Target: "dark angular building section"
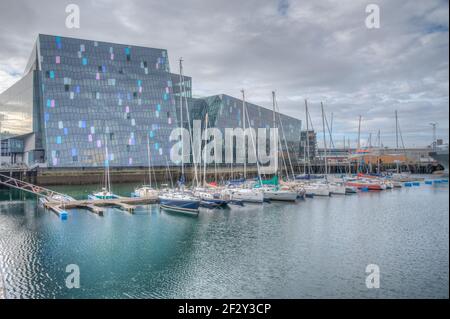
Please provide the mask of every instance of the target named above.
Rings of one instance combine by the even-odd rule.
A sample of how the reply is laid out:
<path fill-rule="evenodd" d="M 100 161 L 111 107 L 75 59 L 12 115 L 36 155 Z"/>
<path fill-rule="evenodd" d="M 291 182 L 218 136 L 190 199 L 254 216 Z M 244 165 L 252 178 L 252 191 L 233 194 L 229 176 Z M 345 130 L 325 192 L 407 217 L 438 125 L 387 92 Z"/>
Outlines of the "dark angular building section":
<path fill-rule="evenodd" d="M 150 138 L 152 165 L 163 166 L 168 164 L 173 143 L 169 141 L 170 132 L 179 125 L 181 103 L 188 105 L 189 115 L 183 106 L 184 128 L 196 120 L 203 120 L 208 112 L 210 127 L 227 128 L 243 127 L 242 100 L 226 95 L 219 95 L 203 98 L 192 98 L 192 77 L 185 76 L 180 80 L 179 74 L 170 72 L 167 50 L 47 35 L 39 35 L 26 68 L 22 79 L 0 95 L 0 121 L 5 115 L 11 118 L 3 123 L 19 123 L 7 127 L 11 137 L 2 141 L 2 157 L 14 155 L 12 161 L 25 163 L 30 167 L 39 163 L 49 167 L 61 168 L 102 167 L 106 162 L 113 167 L 135 167 L 148 165 L 146 142 Z M 301 120 L 279 114 L 291 155 L 299 156 Z M 250 125 L 254 128 L 270 128 L 273 122 L 273 111 L 247 102 Z M 106 147 L 110 156 L 106 159 Z"/>

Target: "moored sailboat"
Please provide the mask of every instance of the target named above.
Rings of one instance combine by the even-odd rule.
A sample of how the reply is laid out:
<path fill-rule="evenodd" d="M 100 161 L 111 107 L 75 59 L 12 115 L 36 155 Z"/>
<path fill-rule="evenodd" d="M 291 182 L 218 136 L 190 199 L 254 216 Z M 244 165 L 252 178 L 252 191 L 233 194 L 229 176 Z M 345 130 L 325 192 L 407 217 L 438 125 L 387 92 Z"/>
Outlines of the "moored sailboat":
<path fill-rule="evenodd" d="M 289 185 L 280 185 L 278 178 L 278 171 L 271 180 L 265 180 L 259 179 L 259 183 L 256 185 L 255 189 L 259 189 L 263 192 L 265 200 L 286 201 L 295 201 L 298 197 L 298 191 L 294 189 Z M 276 102 L 275 91 L 272 91 L 273 112 L 273 127 L 278 128 L 276 120 L 276 112 L 277 104 Z M 289 165 L 291 169 L 292 176 L 294 176 L 293 168 L 290 159 L 289 150 L 286 144 L 286 139 L 284 135 L 284 131 L 281 119 L 279 119 L 282 130 L 282 134 L 284 138 Z M 289 176 L 289 174 L 283 152 L 281 153 L 286 172 L 286 176 Z M 278 142 L 279 146 L 283 146 L 279 137 Z M 279 156 L 278 152 L 275 156 Z"/>
<path fill-rule="evenodd" d="M 115 199 L 121 197 L 117 195 L 112 192 L 111 187 L 110 173 L 109 164 L 109 156 L 107 144 L 107 140 L 105 137 L 105 158 L 104 163 L 105 167 L 104 176 L 104 185 L 101 190 L 88 195 L 88 199 L 94 200 Z"/>
<path fill-rule="evenodd" d="M 201 201 L 202 200 L 184 191 L 184 185 L 185 181 L 184 170 L 184 135 L 181 133 L 181 177 L 179 181 L 179 190 L 166 190 L 161 192 L 158 197 L 160 204 L 160 208 L 170 211 L 195 214 L 198 214 Z M 180 88 L 180 105 L 180 126 L 183 130 L 183 98 L 185 89 L 184 85 L 184 81 L 182 63 L 181 57 L 179 61 L 180 75 L 179 73 L 181 87 Z M 189 116 L 188 104 L 185 98 L 186 110 L 187 115 Z M 196 171 L 196 165 L 194 165 L 195 173 Z M 192 136 L 190 133 L 191 138 L 192 140 Z M 188 122 L 189 124 L 189 117 Z"/>
<path fill-rule="evenodd" d="M 198 214 L 201 200 L 198 198 L 191 195 L 187 193 L 174 191 L 175 192 L 168 192 L 160 194 L 158 197 L 160 203 L 160 207 L 166 210 L 177 212 L 190 213 L 194 214 Z"/>
<path fill-rule="evenodd" d="M 151 160 L 150 145 L 150 141 L 148 136 L 147 138 L 147 146 L 148 166 L 148 174 L 149 184 L 147 185 L 145 184 L 140 187 L 135 189 L 133 195 L 137 197 L 156 197 L 160 194 L 157 190 L 152 187 L 152 175 Z"/>
<path fill-rule="evenodd" d="M 207 153 L 205 149 L 203 156 L 203 177 L 202 179 L 203 187 L 197 187 L 193 189 L 193 195 L 201 200 L 200 205 L 201 207 L 210 208 L 223 208 L 227 207 L 230 201 L 231 197 L 221 192 L 217 187 L 216 181 L 214 184 L 209 184 L 206 182 L 207 170 Z M 205 118 L 205 134 L 208 135 L 208 113 L 206 113 Z M 205 136 L 205 140 L 208 141 L 208 136 Z M 216 167 L 215 170 L 216 173 Z"/>
<path fill-rule="evenodd" d="M 365 189 L 369 190 L 376 191 L 386 190 L 386 185 L 383 183 L 378 182 L 370 180 L 360 179 L 348 179 L 346 183 L 346 185 L 358 188 L 359 189 Z"/>

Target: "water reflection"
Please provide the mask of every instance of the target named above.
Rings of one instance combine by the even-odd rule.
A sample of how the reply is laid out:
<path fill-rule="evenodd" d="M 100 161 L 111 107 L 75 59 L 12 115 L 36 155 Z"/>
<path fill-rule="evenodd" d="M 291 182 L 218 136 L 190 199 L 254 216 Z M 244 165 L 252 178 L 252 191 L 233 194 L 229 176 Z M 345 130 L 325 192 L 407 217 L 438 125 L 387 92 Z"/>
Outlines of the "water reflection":
<path fill-rule="evenodd" d="M 8 297 L 13 298 L 212 298 L 243 298 L 380 297 L 431 297 L 448 298 L 448 186 L 424 186 L 384 192 L 310 199 L 292 205 L 280 203 L 235 207 L 225 210 L 202 209 L 198 216 L 182 215 L 159 210 L 157 205 L 142 206 L 132 214 L 108 207 L 103 218 L 84 210 L 70 210 L 68 221 L 62 221 L 54 214 L 39 208 L 35 198 L 15 191 L 0 191 L 0 269 L 4 274 Z M 365 286 L 365 266 L 373 262 L 380 266 L 383 279 L 379 290 L 368 290 Z M 81 288 L 69 290 L 65 286 L 67 264 L 78 264 L 81 272 Z M 65 187 L 57 189 L 81 199 L 91 190 L 77 187 Z M 114 190 L 122 195 L 129 195 L 135 185 L 117 185 Z"/>

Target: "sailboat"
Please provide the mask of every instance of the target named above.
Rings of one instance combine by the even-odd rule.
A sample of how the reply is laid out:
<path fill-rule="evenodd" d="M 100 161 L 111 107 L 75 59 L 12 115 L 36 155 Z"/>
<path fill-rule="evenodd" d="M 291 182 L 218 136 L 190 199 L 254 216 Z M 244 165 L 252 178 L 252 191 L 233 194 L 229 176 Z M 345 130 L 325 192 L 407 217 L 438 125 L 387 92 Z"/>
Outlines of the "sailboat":
<path fill-rule="evenodd" d="M 317 183 L 306 183 L 302 185 L 305 190 L 305 194 L 308 196 L 323 196 L 327 197 L 331 195 L 330 190 L 327 186 L 328 185 Z"/>
<path fill-rule="evenodd" d="M 354 187 L 361 190 L 366 189 L 366 190 L 377 191 L 385 190 L 387 186 L 383 183 L 377 182 L 372 180 L 360 178 L 349 178 L 346 183 L 346 185 Z"/>
<path fill-rule="evenodd" d="M 264 193 L 264 197 L 269 200 L 282 201 L 295 201 L 299 194 L 290 187 L 286 185 L 280 185 L 277 174 L 271 180 L 265 180 L 261 181 L 261 185 L 256 187 L 262 189 L 260 190 Z"/>
<path fill-rule="evenodd" d="M 184 137 L 181 133 L 182 156 L 181 165 L 181 176 L 179 182 L 179 190 L 174 190 L 162 191 L 159 196 L 158 196 L 161 208 L 169 211 L 194 214 L 198 214 L 201 201 L 199 198 L 194 196 L 189 193 L 185 192 L 184 187 L 185 180 L 184 171 Z M 180 72 L 179 76 L 180 82 L 180 126 L 183 130 L 183 105 L 184 81 L 182 63 L 181 57 L 179 61 Z M 189 112 L 187 103 L 187 99 L 185 99 L 186 105 L 186 111 L 189 117 Z M 194 164 L 195 172 L 197 167 Z M 189 131 L 189 132 L 192 137 L 190 130 Z"/>
<path fill-rule="evenodd" d="M 304 161 L 304 174 L 295 176 L 295 178 L 297 181 L 303 188 L 305 192 L 305 196 L 309 197 L 320 196 L 330 196 L 329 188 L 319 184 L 315 186 L 314 182 L 325 177 L 324 175 L 311 174 L 311 170 L 309 138 L 309 123 L 310 117 L 308 109 L 308 104 L 305 98 L 305 109 L 306 131 L 305 142 L 306 148 L 304 151 L 305 160 Z"/>
<path fill-rule="evenodd" d="M 235 202 L 256 203 L 260 204 L 264 202 L 264 195 L 262 191 L 257 189 L 249 188 L 246 182 L 246 159 L 244 159 L 244 178 L 240 180 L 230 181 L 227 188 L 223 192 L 230 195 L 232 200 Z M 242 96 L 242 101 L 243 119 L 242 123 L 243 131 L 245 132 L 246 126 L 247 111 L 246 106 L 245 94 L 244 90 L 241 90 Z M 244 135 L 244 150 L 246 145 L 245 140 L 245 134 Z M 258 177 L 259 175 L 259 165 L 257 161 L 258 171 Z M 254 145 L 253 146 L 254 151 L 256 154 L 256 149 Z M 253 135 L 252 136 L 252 144 L 254 144 Z"/>
<path fill-rule="evenodd" d="M 104 185 L 101 190 L 101 191 L 93 193 L 88 195 L 88 199 L 94 200 L 105 199 L 115 199 L 120 197 L 111 192 L 111 186 L 110 174 L 109 165 L 109 156 L 107 143 L 107 139 L 105 136 L 105 162 L 104 160 L 105 165 L 104 180 Z"/>
<path fill-rule="evenodd" d="M 264 198 L 268 200 L 287 201 L 296 201 L 298 195 L 297 191 L 294 190 L 290 187 L 286 185 L 282 186 L 279 184 L 278 177 L 277 173 L 272 179 L 268 181 L 264 181 L 260 179 L 259 188 L 264 192 Z M 278 127 L 276 123 L 276 115 L 275 110 L 276 104 L 275 93 L 276 92 L 272 91 L 273 109 L 273 122 L 274 128 Z M 283 164 L 284 162 L 284 154 L 282 154 L 283 158 Z M 281 144 L 280 140 L 278 140 L 278 143 Z M 289 175 L 287 171 L 287 166 L 286 169 L 287 175 Z M 275 155 L 278 156 L 278 154 Z"/>
<path fill-rule="evenodd" d="M 194 188 L 193 195 L 201 199 L 200 206 L 207 208 L 223 208 L 227 207 L 230 201 L 231 196 L 224 194 L 217 190 L 216 186 L 212 187 L 206 181 L 206 176 L 207 154 L 205 148 L 203 159 L 203 186 Z M 208 134 L 208 113 L 206 113 L 205 118 L 205 134 Z"/>
<path fill-rule="evenodd" d="M 158 191 L 152 187 L 152 176 L 151 161 L 150 144 L 150 140 L 148 136 L 147 139 L 147 146 L 148 166 L 148 172 L 149 184 L 147 185 L 143 185 L 140 187 L 135 189 L 134 194 L 134 196 L 139 197 L 155 197 L 159 195 Z"/>
<path fill-rule="evenodd" d="M 278 184 L 278 185 L 282 186 L 280 188 L 281 191 L 293 191 L 297 193 L 297 198 L 304 199 L 306 195 L 306 192 L 302 184 L 297 181 L 296 178 L 290 154 L 284 129 L 283 122 L 280 115 L 280 111 L 274 95 L 274 108 L 275 106 L 278 113 L 278 120 L 280 125 L 283 138 L 290 170 L 289 174 L 288 168 L 284 154 L 283 150 L 282 153 L 283 164 L 285 168 L 286 174 L 286 180 L 281 179 Z M 279 138 L 279 142 L 282 148 L 281 140 Z M 291 196 L 286 194 L 285 196 Z M 306 171 L 306 165 L 305 168 Z"/>
<path fill-rule="evenodd" d="M 325 181 L 321 184 L 325 186 L 323 187 L 328 187 L 330 194 L 345 195 L 346 193 L 346 189 L 345 185 L 328 181 L 328 165 L 327 150 L 327 146 L 325 128 L 325 115 L 322 101 L 321 103 L 322 119 L 323 128 L 324 148 L 324 153 L 325 175 Z"/>

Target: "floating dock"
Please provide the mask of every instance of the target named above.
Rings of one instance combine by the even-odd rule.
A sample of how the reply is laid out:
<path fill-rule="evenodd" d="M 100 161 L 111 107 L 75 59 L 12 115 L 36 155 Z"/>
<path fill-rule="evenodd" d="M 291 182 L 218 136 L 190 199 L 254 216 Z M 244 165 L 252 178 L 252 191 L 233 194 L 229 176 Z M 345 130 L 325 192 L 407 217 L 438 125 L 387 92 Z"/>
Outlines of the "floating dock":
<path fill-rule="evenodd" d="M 58 216 L 62 217 L 63 214 L 65 214 L 67 209 L 82 208 L 86 209 L 102 217 L 104 213 L 104 207 L 110 206 L 119 208 L 132 214 L 134 211 L 137 205 L 144 205 L 156 203 L 158 202 L 158 197 L 154 196 L 155 197 L 121 197 L 113 199 L 82 200 L 77 200 L 64 202 L 58 201 L 48 201 L 44 203 L 44 207 L 55 212 Z"/>
<path fill-rule="evenodd" d="M 46 199 L 43 203 L 44 207 L 54 212 L 62 219 L 67 219 L 67 213 L 66 209 L 79 208 L 84 208 L 102 217 L 104 212 L 103 206 L 113 206 L 118 207 L 130 213 L 133 213 L 137 205 L 143 205 L 157 203 L 158 201 L 158 197 L 120 197 L 112 199 L 78 200 L 61 201 L 51 200 L 57 195 L 62 198 L 67 197 L 67 195 L 56 192 L 12 177 L 0 174 L 0 184 L 9 187 L 14 188 L 31 193 Z"/>

